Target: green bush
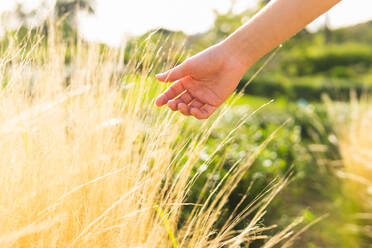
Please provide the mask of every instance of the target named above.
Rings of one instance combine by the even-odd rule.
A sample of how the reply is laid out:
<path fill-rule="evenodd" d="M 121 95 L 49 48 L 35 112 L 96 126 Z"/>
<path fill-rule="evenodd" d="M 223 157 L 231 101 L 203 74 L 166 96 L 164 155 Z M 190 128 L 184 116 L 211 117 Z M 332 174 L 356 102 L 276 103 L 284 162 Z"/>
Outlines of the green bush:
<path fill-rule="evenodd" d="M 313 66 L 313 73 L 316 73 L 326 71 L 336 66 L 346 66 L 363 65 L 367 67 L 372 64 L 372 47 L 365 45 L 352 43 L 346 44 L 334 45 L 330 45 L 314 49 L 309 53 L 307 58 L 309 61 Z"/>
<path fill-rule="evenodd" d="M 372 86 L 365 83 L 345 79 L 335 78 L 313 77 L 298 77 L 286 78 L 282 76 L 275 76 L 265 76 L 257 78 L 249 85 L 245 89 L 245 93 L 248 94 L 274 98 L 284 97 L 290 100 L 295 101 L 302 99 L 309 101 L 320 101 L 322 94 L 328 94 L 332 99 L 348 100 L 351 89 L 355 90 L 357 94 L 371 92 Z M 246 76 L 242 81 L 240 88 L 244 85 L 248 78 Z"/>

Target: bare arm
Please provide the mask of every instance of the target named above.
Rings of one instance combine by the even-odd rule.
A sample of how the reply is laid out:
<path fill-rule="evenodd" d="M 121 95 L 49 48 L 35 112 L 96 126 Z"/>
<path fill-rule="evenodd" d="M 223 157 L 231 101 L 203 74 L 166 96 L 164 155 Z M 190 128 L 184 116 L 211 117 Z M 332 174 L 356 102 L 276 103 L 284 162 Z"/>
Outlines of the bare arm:
<path fill-rule="evenodd" d="M 260 58 L 274 48 L 298 32 L 315 19 L 339 2 L 341 0 L 273 0 L 268 4 L 248 22 L 223 41 L 224 45 L 228 46 L 230 51 L 248 68 Z"/>
<path fill-rule="evenodd" d="M 175 111 L 179 111 L 185 115 L 192 115 L 199 119 L 206 119 L 232 94 L 246 70 L 260 58 L 281 43 L 299 31 L 309 23 L 340 1 L 341 0 L 273 0 L 258 13 L 247 23 L 241 27 L 223 41 L 195 55 L 169 71 L 157 75 L 157 79 L 164 82 L 174 82 L 167 90 L 156 99 L 156 105 L 161 106 L 167 104 L 169 108 Z"/>

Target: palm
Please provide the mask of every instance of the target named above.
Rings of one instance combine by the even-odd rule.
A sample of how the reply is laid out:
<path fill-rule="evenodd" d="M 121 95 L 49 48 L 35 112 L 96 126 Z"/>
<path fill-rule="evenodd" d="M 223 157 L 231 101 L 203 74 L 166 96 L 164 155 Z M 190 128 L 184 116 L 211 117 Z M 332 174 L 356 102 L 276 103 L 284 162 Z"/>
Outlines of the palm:
<path fill-rule="evenodd" d="M 213 106 L 217 106 L 221 104 L 223 102 L 224 98 L 220 93 L 215 90 L 217 89 L 212 86 L 216 84 L 216 83 L 212 81 L 203 81 L 195 79 L 191 79 L 187 82 L 183 83 L 185 90 L 194 98 L 205 104 L 209 104 Z"/>

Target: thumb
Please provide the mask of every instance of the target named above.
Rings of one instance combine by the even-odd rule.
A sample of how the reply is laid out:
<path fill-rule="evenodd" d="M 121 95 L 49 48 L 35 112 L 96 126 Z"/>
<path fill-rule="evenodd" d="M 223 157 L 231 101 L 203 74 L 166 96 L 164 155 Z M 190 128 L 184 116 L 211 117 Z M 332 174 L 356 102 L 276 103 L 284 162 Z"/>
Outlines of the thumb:
<path fill-rule="evenodd" d="M 167 71 L 156 75 L 156 77 L 159 81 L 166 82 L 173 82 L 177 80 L 181 79 L 189 75 L 190 74 L 189 69 L 189 61 L 187 60 L 185 61 L 179 65 Z"/>

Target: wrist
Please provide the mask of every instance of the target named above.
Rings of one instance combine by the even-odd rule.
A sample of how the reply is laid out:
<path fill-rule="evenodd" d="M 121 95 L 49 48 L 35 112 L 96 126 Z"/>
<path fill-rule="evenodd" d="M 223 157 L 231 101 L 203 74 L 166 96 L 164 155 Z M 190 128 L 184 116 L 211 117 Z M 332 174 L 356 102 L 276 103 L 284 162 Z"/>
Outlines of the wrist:
<path fill-rule="evenodd" d="M 249 46 L 246 41 L 246 44 L 241 43 L 238 39 L 232 36 L 231 36 L 219 43 L 219 47 L 225 51 L 226 57 L 234 61 L 235 64 L 240 67 L 240 69 L 245 71 L 249 69 L 257 60 L 255 55 L 253 51 L 250 51 Z"/>

